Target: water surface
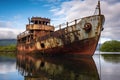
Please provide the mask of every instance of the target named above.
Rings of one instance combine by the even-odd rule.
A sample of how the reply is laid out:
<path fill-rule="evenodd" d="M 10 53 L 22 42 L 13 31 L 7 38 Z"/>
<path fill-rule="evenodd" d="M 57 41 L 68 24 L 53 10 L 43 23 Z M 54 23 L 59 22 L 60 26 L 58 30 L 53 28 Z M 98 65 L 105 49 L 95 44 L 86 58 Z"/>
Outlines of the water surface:
<path fill-rule="evenodd" d="M 102 53 L 101 55 L 97 54 L 90 58 L 52 58 L 36 56 L 22 55 L 21 54 L 17 55 L 17 58 L 0 57 L 0 80 L 33 80 L 31 79 L 38 80 L 120 80 L 120 53 Z"/>
<path fill-rule="evenodd" d="M 1 57 L 0 58 L 0 80 L 24 80 L 23 76 L 22 76 L 19 74 L 17 69 L 16 68 L 16 59 L 15 58 Z"/>
<path fill-rule="evenodd" d="M 94 55 L 93 57 L 95 62 L 98 69 L 99 75 L 101 80 L 120 80 L 120 54 L 110 54 L 106 53 L 108 54 L 101 54 L 101 56 L 97 55 Z"/>

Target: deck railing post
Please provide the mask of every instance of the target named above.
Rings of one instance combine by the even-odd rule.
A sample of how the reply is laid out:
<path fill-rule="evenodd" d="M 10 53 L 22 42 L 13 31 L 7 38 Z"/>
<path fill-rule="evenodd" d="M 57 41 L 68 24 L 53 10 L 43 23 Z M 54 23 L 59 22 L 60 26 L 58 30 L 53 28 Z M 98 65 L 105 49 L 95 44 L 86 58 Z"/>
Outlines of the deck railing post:
<path fill-rule="evenodd" d="M 66 30 L 67 28 L 67 35 L 68 33 L 68 22 L 65 24 L 67 25 Z"/>
<path fill-rule="evenodd" d="M 76 18 L 75 21 L 75 27 L 77 23 L 77 22 Z"/>

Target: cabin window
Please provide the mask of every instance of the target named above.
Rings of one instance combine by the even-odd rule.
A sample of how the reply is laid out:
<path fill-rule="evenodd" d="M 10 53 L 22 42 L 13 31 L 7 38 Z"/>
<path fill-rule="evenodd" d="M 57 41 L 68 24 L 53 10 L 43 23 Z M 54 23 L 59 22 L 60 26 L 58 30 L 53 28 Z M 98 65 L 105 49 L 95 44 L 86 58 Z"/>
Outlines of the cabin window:
<path fill-rule="evenodd" d="M 39 21 L 39 24 L 41 24 L 41 21 Z"/>
<path fill-rule="evenodd" d="M 38 21 L 35 21 L 35 24 L 38 24 Z"/>

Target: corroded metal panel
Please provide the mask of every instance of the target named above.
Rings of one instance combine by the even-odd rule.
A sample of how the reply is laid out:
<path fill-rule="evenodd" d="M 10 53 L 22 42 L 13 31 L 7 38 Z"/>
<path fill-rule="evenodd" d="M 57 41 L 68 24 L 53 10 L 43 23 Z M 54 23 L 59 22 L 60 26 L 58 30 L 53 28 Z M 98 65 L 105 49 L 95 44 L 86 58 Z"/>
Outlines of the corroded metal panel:
<path fill-rule="evenodd" d="M 50 31 L 54 31 L 54 27 L 49 25 L 43 25 L 33 24 L 30 24 L 26 25 L 26 30 L 45 30 Z"/>

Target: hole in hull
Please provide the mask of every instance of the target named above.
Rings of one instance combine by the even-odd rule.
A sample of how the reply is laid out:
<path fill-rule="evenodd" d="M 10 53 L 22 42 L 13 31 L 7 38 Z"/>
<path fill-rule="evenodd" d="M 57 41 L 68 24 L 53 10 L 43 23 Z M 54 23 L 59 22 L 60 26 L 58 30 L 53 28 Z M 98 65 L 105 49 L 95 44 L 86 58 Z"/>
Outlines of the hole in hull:
<path fill-rule="evenodd" d="M 44 48 L 45 48 L 45 47 L 44 43 L 41 43 L 41 47 Z"/>

